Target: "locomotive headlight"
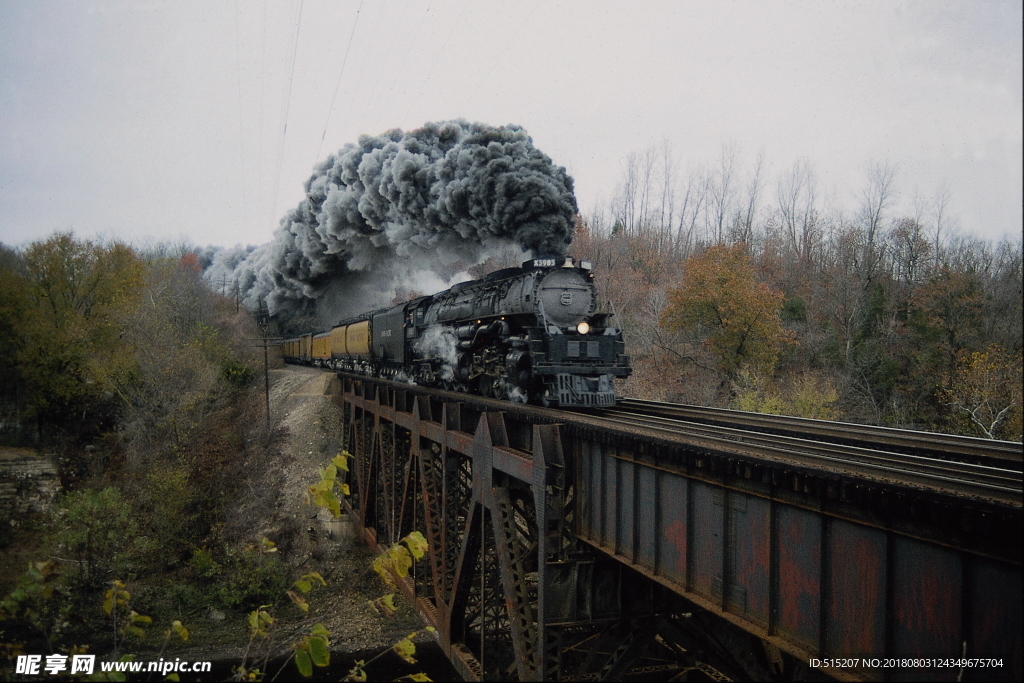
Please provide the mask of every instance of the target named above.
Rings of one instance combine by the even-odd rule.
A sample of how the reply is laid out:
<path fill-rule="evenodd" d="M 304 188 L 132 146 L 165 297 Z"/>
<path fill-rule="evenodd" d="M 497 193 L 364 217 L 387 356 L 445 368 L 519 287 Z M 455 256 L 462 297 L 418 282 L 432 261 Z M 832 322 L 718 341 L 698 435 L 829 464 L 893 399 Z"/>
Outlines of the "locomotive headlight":
<path fill-rule="evenodd" d="M 590 330 L 590 325 L 585 321 L 583 321 L 578 324 L 576 328 L 578 333 L 583 335 L 587 334 Z"/>

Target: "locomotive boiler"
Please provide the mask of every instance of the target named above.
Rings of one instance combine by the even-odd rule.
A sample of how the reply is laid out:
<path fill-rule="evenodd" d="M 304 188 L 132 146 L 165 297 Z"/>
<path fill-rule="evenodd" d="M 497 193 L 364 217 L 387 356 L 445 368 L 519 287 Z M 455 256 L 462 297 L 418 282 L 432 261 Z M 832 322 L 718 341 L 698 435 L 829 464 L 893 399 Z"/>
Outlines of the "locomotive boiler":
<path fill-rule="evenodd" d="M 554 406 L 597 407 L 615 404 L 614 378 L 625 378 L 632 372 L 620 329 L 614 326 L 613 312 L 600 310 L 590 262 L 537 257 L 519 267 L 495 271 L 481 279 L 458 284 L 445 291 L 343 320 L 329 332 L 306 335 L 283 342 L 285 360 L 515 401 Z"/>

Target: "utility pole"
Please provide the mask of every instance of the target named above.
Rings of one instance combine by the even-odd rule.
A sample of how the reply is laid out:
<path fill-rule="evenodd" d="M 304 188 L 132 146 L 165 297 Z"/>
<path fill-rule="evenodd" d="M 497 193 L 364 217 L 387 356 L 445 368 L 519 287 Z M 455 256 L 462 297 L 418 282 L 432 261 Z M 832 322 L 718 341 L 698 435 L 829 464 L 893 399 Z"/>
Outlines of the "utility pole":
<path fill-rule="evenodd" d="M 260 342 L 255 345 L 260 346 L 264 349 L 264 374 L 265 396 L 266 418 L 266 429 L 268 440 L 269 438 L 271 422 L 269 388 L 269 371 L 268 350 L 271 345 L 275 345 L 281 341 L 281 338 L 277 337 L 272 338 L 268 336 L 270 324 L 270 316 L 264 302 L 261 298 L 259 301 L 259 308 L 255 315 L 256 322 L 261 332 L 261 337 L 253 341 Z"/>

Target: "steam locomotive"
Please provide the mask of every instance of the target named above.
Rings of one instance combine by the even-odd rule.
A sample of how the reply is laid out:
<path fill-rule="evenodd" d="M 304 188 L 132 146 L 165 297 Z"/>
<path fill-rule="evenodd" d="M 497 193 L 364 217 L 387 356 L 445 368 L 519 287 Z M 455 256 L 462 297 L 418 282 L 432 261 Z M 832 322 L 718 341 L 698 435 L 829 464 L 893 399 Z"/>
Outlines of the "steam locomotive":
<path fill-rule="evenodd" d="M 495 398 L 553 406 L 594 407 L 613 405 L 616 401 L 613 379 L 631 374 L 630 357 L 625 355 L 622 331 L 613 326 L 613 312 L 599 310 L 591 262 L 538 257 L 514 268 L 495 271 L 479 280 L 460 283 L 442 292 L 343 320 L 332 331 L 285 340 L 282 349 L 285 361 L 365 374 Z"/>

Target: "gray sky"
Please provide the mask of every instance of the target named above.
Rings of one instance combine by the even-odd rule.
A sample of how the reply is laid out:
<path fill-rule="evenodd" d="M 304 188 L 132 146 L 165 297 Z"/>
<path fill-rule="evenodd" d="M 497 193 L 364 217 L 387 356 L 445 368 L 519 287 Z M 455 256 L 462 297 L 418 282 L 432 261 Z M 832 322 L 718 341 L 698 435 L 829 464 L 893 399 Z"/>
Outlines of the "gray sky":
<path fill-rule="evenodd" d="M 770 202 L 776 177 L 803 158 L 816 170 L 821 192 L 838 205 L 853 209 L 869 163 L 898 163 L 899 207 L 909 213 L 915 197 L 928 200 L 946 183 L 962 231 L 993 240 L 1022 230 L 1022 16 L 1020 0 L 822 2 L 674 1 L 597 2 L 441 0 L 288 1 L 56 2 L 0 0 L 0 242 L 18 246 L 60 230 L 146 242 L 187 239 L 201 246 L 267 243 L 281 216 L 298 202 L 314 163 L 359 136 L 455 118 L 526 127 L 538 147 L 574 176 L 580 209 L 585 213 L 613 196 L 627 155 L 668 141 L 684 170 L 715 163 L 724 144 L 734 144 L 744 171 L 763 151 Z"/>

